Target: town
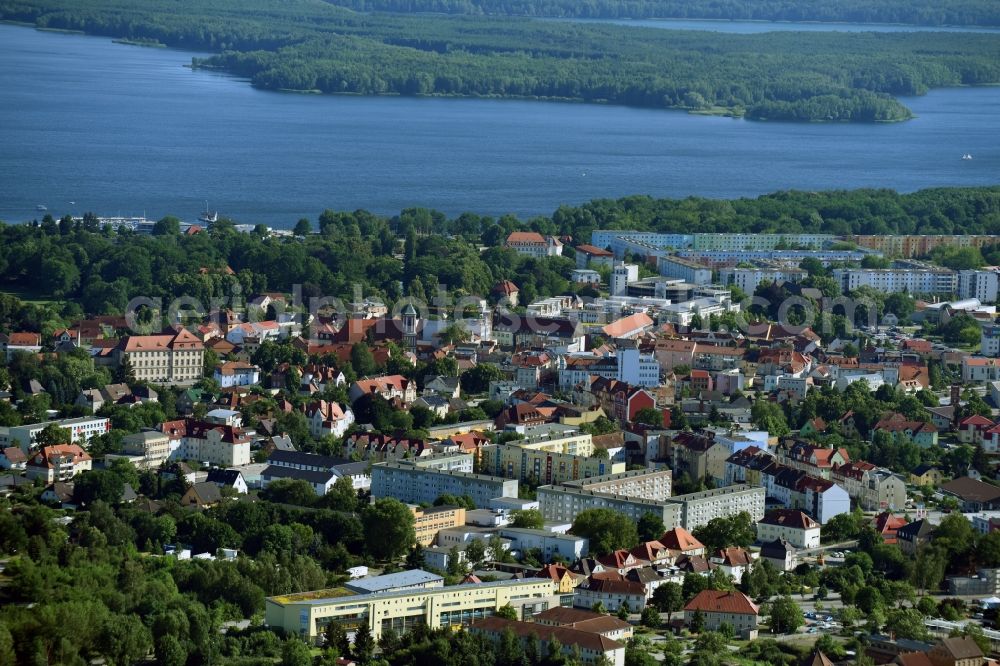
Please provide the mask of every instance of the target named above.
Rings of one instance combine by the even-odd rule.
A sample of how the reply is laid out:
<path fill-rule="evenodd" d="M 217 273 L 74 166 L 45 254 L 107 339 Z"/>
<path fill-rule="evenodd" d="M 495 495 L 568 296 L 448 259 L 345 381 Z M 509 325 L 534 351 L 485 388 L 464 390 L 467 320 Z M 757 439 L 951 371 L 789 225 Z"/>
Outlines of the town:
<path fill-rule="evenodd" d="M 205 264 L 185 287 L 212 284 L 230 297 L 211 306 L 211 289 L 169 308 L 88 293 L 87 302 L 120 305 L 55 317 L 16 295 L 0 295 L 0 663 L 313 664 L 653 665 L 872 664 L 980 666 L 1000 655 L 1000 326 L 997 322 L 1000 236 L 785 233 L 681 233 L 596 229 L 583 239 L 520 228 L 483 241 L 472 252 L 523 267 L 489 283 L 451 285 L 447 306 L 426 297 L 436 283 L 420 272 L 405 285 L 335 307 L 314 288 L 272 289 L 246 268 Z M 416 224 L 380 236 L 386 262 L 419 265 L 434 237 Z M 301 247 L 313 233 L 305 220 L 293 233 L 230 229 L 226 242 Z M 45 223 L 22 233 L 136 237 L 136 229 L 106 230 L 93 218 Z M 218 231 L 173 221 L 150 229 L 150 237 L 197 243 Z"/>

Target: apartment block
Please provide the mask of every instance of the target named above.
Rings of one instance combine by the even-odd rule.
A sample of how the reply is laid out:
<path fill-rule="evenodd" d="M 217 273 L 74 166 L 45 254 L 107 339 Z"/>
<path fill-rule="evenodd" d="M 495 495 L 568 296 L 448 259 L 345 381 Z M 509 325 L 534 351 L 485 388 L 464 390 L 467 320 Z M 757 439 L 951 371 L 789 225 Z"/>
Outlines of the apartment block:
<path fill-rule="evenodd" d="M 667 529 L 681 525 L 681 505 L 672 502 L 652 500 L 573 487 L 564 484 L 541 486 L 537 488 L 536 493 L 545 520 L 555 522 L 571 523 L 579 513 L 589 509 L 606 508 L 617 512 L 637 523 L 646 513 L 651 513 L 662 519 Z"/>
<path fill-rule="evenodd" d="M 524 435 L 524 439 L 516 440 L 512 443 L 520 447 L 533 450 L 587 456 L 592 456 L 594 451 L 592 435 L 580 432 L 577 428 L 560 424 L 546 424 L 524 427 L 521 431 Z"/>
<path fill-rule="evenodd" d="M 747 294 L 751 296 L 762 282 L 769 282 L 779 283 L 786 282 L 800 282 L 808 275 L 806 271 L 798 268 L 781 266 L 765 266 L 754 268 L 725 268 L 720 271 L 720 283 L 727 285 L 734 285 Z"/>
<path fill-rule="evenodd" d="M 365 622 L 376 640 L 390 627 L 400 635 L 421 624 L 433 629 L 464 626 L 494 615 L 498 609 L 508 604 L 515 608 L 519 617 L 526 618 L 560 604 L 555 583 L 547 579 L 525 579 L 460 585 L 427 589 L 412 589 L 364 594 L 356 594 L 345 588 L 335 588 L 266 598 L 265 622 L 270 626 L 310 639 L 318 637 L 332 621 L 341 624 L 349 633 Z"/>
<path fill-rule="evenodd" d="M 523 481 L 531 480 L 536 484 L 562 483 L 571 480 L 624 472 L 627 466 L 622 462 L 612 462 L 605 458 L 592 457 L 538 450 L 517 446 L 516 442 L 512 444 L 489 445 L 481 447 L 480 452 L 481 471 L 485 474 Z"/>
<path fill-rule="evenodd" d="M 657 266 L 659 274 L 666 277 L 681 279 L 688 283 L 699 285 L 712 284 L 712 269 L 695 261 L 677 256 L 670 255 L 657 258 Z"/>
<path fill-rule="evenodd" d="M 742 512 L 749 513 L 753 522 L 760 521 L 764 517 L 766 492 L 764 488 L 741 485 L 735 485 L 706 491 L 673 497 L 669 501 L 681 505 L 680 525 L 690 531 L 706 524 L 714 518 L 725 517 Z"/>
<path fill-rule="evenodd" d="M 833 277 L 845 292 L 853 291 L 862 286 L 867 286 L 881 292 L 895 293 L 952 295 L 958 292 L 958 274 L 950 269 L 933 268 L 847 269 L 839 268 L 833 270 Z"/>
<path fill-rule="evenodd" d="M 1000 269 L 993 267 L 980 270 L 961 270 L 958 274 L 958 296 L 963 299 L 977 299 L 982 303 L 996 303 L 998 296 L 998 287 L 1000 287 Z"/>
<path fill-rule="evenodd" d="M 458 496 L 469 495 L 477 508 L 487 508 L 490 500 L 497 497 L 518 497 L 518 481 L 480 474 L 448 470 L 427 469 L 419 467 L 406 460 L 374 464 L 372 468 L 371 494 L 373 498 L 392 497 L 409 504 L 433 503 L 440 495 L 449 494 Z"/>
<path fill-rule="evenodd" d="M 51 421 L 46 421 L 28 425 L 12 426 L 6 429 L 6 438 L 0 437 L 0 444 L 7 446 L 18 446 L 26 452 L 35 445 L 36 436 L 49 425 L 55 425 L 70 432 L 70 441 L 65 443 L 84 444 L 90 440 L 93 436 L 108 433 L 111 428 L 109 419 L 102 417 L 80 417 Z"/>
<path fill-rule="evenodd" d="M 1000 236 L 990 235 L 855 235 L 846 238 L 860 247 L 877 250 L 887 255 L 905 258 L 911 258 L 925 256 L 938 247 L 975 247 L 979 248 L 1000 243 Z"/>
<path fill-rule="evenodd" d="M 422 546 L 428 546 L 433 544 L 440 530 L 465 525 L 466 511 L 464 507 L 447 506 L 431 507 L 424 509 L 412 504 L 410 507 L 414 515 L 414 527 L 417 543 Z"/>
<path fill-rule="evenodd" d="M 642 469 L 610 474 L 566 482 L 562 485 L 571 488 L 576 488 L 582 491 L 590 491 L 630 497 L 656 501 L 664 501 L 671 497 L 672 479 L 672 472 L 668 469 Z"/>

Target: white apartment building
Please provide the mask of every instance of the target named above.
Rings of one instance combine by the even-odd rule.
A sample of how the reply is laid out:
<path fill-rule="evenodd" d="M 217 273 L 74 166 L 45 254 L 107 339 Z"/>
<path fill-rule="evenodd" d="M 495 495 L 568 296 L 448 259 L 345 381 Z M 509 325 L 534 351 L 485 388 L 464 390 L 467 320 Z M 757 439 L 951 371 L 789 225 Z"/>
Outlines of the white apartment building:
<path fill-rule="evenodd" d="M 625 296 L 627 293 L 628 283 L 637 281 L 639 274 L 637 265 L 621 263 L 614 266 L 610 280 L 610 296 Z"/>
<path fill-rule="evenodd" d="M 963 299 L 976 299 L 983 303 L 996 303 L 998 296 L 998 288 L 1000 281 L 1000 270 L 996 266 L 981 270 L 963 270 L 958 273 L 958 296 Z"/>
<path fill-rule="evenodd" d="M 372 468 L 371 498 L 392 497 L 409 504 L 433 503 L 440 495 L 449 494 L 459 497 L 466 495 L 471 497 L 476 508 L 487 508 L 491 499 L 498 497 L 518 497 L 518 480 L 450 470 L 441 470 L 418 467 L 405 460 L 374 464 Z"/>
<path fill-rule="evenodd" d="M 776 283 L 787 282 L 797 283 L 803 280 L 808 275 L 806 271 L 798 268 L 776 266 L 776 267 L 742 268 L 725 268 L 720 271 L 720 281 L 726 285 L 734 285 L 747 294 L 751 296 L 762 282 L 772 282 Z"/>
<path fill-rule="evenodd" d="M 724 295 L 699 298 L 680 303 L 672 304 L 662 309 L 660 321 L 688 327 L 696 315 L 700 317 L 706 326 L 711 315 L 719 315 L 729 312 L 740 312 L 740 304 L 733 303 L 727 290 Z"/>
<path fill-rule="evenodd" d="M 761 543 L 768 543 L 782 538 L 799 550 L 816 548 L 820 546 L 821 528 L 820 524 L 802 511 L 791 509 L 770 510 L 756 526 L 757 534 L 757 541 Z"/>
<path fill-rule="evenodd" d="M 599 492 L 657 501 L 665 501 L 671 497 L 672 485 L 672 471 L 668 469 L 643 469 L 628 471 L 616 474 L 610 474 L 565 482 L 561 485 L 586 491 Z"/>
<path fill-rule="evenodd" d="M 55 425 L 70 432 L 70 441 L 65 443 L 87 443 L 94 436 L 108 433 L 111 428 L 109 419 L 102 417 L 79 417 L 17 426 L 11 426 L 6 429 L 6 437 L 0 436 L 0 445 L 7 446 L 18 446 L 25 452 L 34 446 L 37 435 L 49 425 Z"/>
<path fill-rule="evenodd" d="M 850 292 L 862 286 L 868 286 L 878 291 L 887 293 L 932 294 L 954 295 L 958 289 L 958 274 L 950 269 L 912 268 L 876 269 L 848 269 L 840 268 L 833 271 L 833 276 L 844 292 Z"/>
<path fill-rule="evenodd" d="M 665 277 L 681 279 L 690 284 L 705 285 L 712 283 L 712 269 L 690 259 L 670 255 L 672 256 L 660 256 L 657 261 L 658 272 Z"/>
<path fill-rule="evenodd" d="M 981 336 L 981 348 L 980 352 L 983 356 L 994 357 L 1000 356 L 1000 326 L 996 325 L 988 325 L 982 327 Z"/>

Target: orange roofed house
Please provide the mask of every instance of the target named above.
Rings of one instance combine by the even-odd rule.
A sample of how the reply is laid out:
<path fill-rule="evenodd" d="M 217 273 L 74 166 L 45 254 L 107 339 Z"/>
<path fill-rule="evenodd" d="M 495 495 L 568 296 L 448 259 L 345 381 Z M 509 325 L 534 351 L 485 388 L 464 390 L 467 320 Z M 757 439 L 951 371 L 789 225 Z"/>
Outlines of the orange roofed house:
<path fill-rule="evenodd" d="M 743 593 L 735 591 L 702 590 L 684 608 L 684 619 L 686 624 L 690 624 L 696 613 L 700 613 L 704 620 L 704 629 L 710 631 L 718 631 L 723 624 L 728 624 L 734 628 L 737 636 L 744 639 L 756 639 L 759 622 L 759 608 Z"/>
<path fill-rule="evenodd" d="M 416 383 L 400 375 L 389 375 L 359 380 L 353 383 L 349 390 L 349 396 L 352 403 L 364 396 L 370 394 L 377 394 L 389 401 L 397 400 L 407 405 L 417 399 L 416 388 Z"/>
<path fill-rule="evenodd" d="M 0 350 L 8 362 L 12 357 L 16 352 L 35 353 L 41 351 L 41 336 L 39 333 L 27 332 L 15 332 L 7 334 L 0 333 Z"/>
<path fill-rule="evenodd" d="M 545 236 L 536 232 L 512 232 L 508 237 L 504 247 L 515 250 L 517 253 L 539 258 L 562 255 L 562 243 L 557 239 L 551 236 Z"/>
<path fill-rule="evenodd" d="M 92 458 L 77 444 L 63 444 L 44 447 L 27 462 L 26 469 L 26 475 L 29 480 L 42 479 L 46 484 L 58 481 L 65 481 L 84 471 L 92 470 Z"/>
<path fill-rule="evenodd" d="M 119 367 L 128 363 L 131 367 L 136 380 L 175 385 L 187 385 L 195 383 L 203 376 L 204 346 L 201 340 L 182 327 L 178 332 L 170 331 L 160 335 L 137 336 L 125 336 L 112 351 L 113 362 Z"/>

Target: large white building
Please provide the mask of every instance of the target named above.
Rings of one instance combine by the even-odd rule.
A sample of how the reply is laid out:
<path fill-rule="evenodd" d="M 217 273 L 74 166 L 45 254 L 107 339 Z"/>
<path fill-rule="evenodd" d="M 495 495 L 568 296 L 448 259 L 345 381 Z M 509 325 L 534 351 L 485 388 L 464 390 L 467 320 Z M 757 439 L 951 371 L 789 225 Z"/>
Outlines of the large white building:
<path fill-rule="evenodd" d="M 110 432 L 110 419 L 102 417 L 79 417 L 52 421 L 48 421 L 32 424 L 0 428 L 0 446 L 19 446 L 25 453 L 33 446 L 39 433 L 48 426 L 55 425 L 70 432 L 70 439 L 68 443 L 76 444 L 89 442 L 92 437 Z"/>
<path fill-rule="evenodd" d="M 839 268 L 833 270 L 833 276 L 844 292 L 850 292 L 862 286 L 867 286 L 884 293 L 935 294 L 948 295 L 955 294 L 958 289 L 958 274 L 950 269 L 940 268 L 893 268 L 889 269 Z"/>
<path fill-rule="evenodd" d="M 638 266 L 633 264 L 626 264 L 622 263 L 614 266 L 610 280 L 610 296 L 623 296 L 627 294 L 628 283 L 638 281 Z"/>
<path fill-rule="evenodd" d="M 996 325 L 987 325 L 982 327 L 981 334 L 981 355 L 989 357 L 995 357 L 1000 356 L 1000 326 Z"/>
<path fill-rule="evenodd" d="M 983 303 L 996 303 L 998 295 L 998 277 L 1000 277 L 1000 269 L 993 267 L 982 270 L 961 270 L 958 275 L 958 296 L 963 299 L 976 299 Z"/>
<path fill-rule="evenodd" d="M 720 281 L 726 285 L 734 285 L 747 294 L 753 294 L 759 285 L 763 282 L 772 282 L 776 283 L 789 282 L 799 282 L 807 277 L 807 273 L 804 269 L 780 266 L 772 266 L 770 267 L 744 268 L 725 268 L 720 271 Z"/>
<path fill-rule="evenodd" d="M 712 284 L 712 269 L 693 260 L 670 255 L 659 257 L 657 261 L 658 271 L 662 276 L 681 279 L 688 283 L 699 285 Z"/>

